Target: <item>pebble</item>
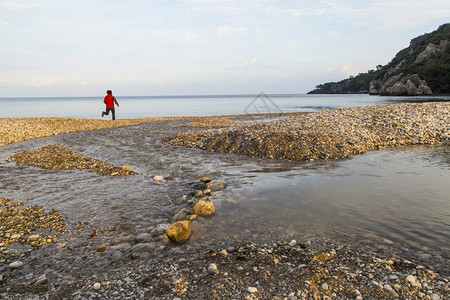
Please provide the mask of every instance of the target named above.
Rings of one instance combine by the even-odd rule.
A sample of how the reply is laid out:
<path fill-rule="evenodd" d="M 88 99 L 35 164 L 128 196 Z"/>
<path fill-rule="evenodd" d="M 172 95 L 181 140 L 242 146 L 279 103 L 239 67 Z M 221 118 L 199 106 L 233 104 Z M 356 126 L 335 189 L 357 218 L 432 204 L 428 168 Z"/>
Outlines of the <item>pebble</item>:
<path fill-rule="evenodd" d="M 12 269 L 16 269 L 20 268 L 24 266 L 24 263 L 21 261 L 16 261 L 12 262 L 10 265 L 9 263 L 9 268 Z"/>
<path fill-rule="evenodd" d="M 329 287 L 327 283 L 323 283 L 321 286 L 322 289 L 324 290 L 328 290 Z"/>
<path fill-rule="evenodd" d="M 416 278 L 412 275 L 409 275 L 404 279 L 410 283 L 412 283 L 416 282 Z"/>
<path fill-rule="evenodd" d="M 385 284 L 384 287 L 385 290 L 387 291 L 392 295 L 390 296 L 397 297 L 398 297 L 398 295 L 396 291 L 388 284 Z"/>
<path fill-rule="evenodd" d="M 162 181 L 163 180 L 163 176 L 156 175 L 153 177 L 154 181 Z"/>
<path fill-rule="evenodd" d="M 248 287 L 247 290 L 249 293 L 256 293 L 258 291 L 257 288 L 253 287 Z"/>
<path fill-rule="evenodd" d="M 97 291 L 100 290 L 101 286 L 101 284 L 97 282 L 95 284 L 94 282 L 93 289 Z"/>
<path fill-rule="evenodd" d="M 219 271 L 216 265 L 212 263 L 211 263 L 208 268 L 208 273 L 212 275 L 219 274 Z"/>

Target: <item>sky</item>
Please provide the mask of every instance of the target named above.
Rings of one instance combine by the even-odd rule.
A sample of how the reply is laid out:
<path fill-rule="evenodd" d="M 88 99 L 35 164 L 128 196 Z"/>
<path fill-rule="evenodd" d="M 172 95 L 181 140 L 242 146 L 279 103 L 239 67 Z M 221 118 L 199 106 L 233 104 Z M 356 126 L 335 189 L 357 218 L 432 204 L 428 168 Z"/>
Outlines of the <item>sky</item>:
<path fill-rule="evenodd" d="M 379 1 L 343 0 L 328 1 L 316 0 L 219 0 L 129 0 L 125 1 L 113 0 L 0 0 L 0 97 L 34 97 L 91 96 L 104 95 L 106 89 L 112 89 L 115 95 L 132 96 L 238 94 L 306 93 L 320 83 L 338 81 L 388 63 L 398 51 L 407 47 L 411 39 L 437 29 L 439 25 L 450 22 L 450 0 L 383 0 Z"/>

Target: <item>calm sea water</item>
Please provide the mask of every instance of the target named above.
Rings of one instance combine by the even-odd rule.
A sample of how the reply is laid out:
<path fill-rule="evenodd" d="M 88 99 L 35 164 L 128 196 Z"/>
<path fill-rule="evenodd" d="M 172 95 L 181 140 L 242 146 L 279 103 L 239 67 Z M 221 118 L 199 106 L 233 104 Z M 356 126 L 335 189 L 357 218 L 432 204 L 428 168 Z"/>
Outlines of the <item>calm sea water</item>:
<path fill-rule="evenodd" d="M 231 115 L 249 113 L 288 112 L 300 112 L 349 107 L 374 105 L 407 101 L 428 101 L 433 100 L 450 101 L 450 96 L 428 97 L 384 97 L 364 95 L 307 95 L 303 94 L 289 95 L 272 95 L 261 94 L 257 95 L 222 95 L 200 96 L 153 96 L 129 97 L 116 95 L 120 106 L 116 111 L 117 118 L 161 117 L 178 116 L 223 115 Z M 104 110 L 103 96 L 98 97 L 44 98 L 0 98 L 0 117 L 61 117 L 84 118 L 101 118 L 101 111 Z"/>

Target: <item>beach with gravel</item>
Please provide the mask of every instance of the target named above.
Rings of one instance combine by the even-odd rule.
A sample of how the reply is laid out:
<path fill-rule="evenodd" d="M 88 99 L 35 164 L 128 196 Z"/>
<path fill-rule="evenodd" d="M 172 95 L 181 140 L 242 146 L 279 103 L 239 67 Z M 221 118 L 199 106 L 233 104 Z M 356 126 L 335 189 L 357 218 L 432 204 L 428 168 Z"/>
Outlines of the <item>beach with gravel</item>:
<path fill-rule="evenodd" d="M 45 211 L 42 207 L 26 205 L 13 199 L 2 198 L 0 204 L 1 231 L 0 236 L 0 298 L 10 299 L 261 299 L 447 299 L 450 295 L 450 279 L 447 265 L 440 268 L 425 266 L 402 257 L 365 250 L 338 241 L 302 236 L 300 231 L 295 239 L 262 244 L 251 241 L 194 254 L 177 251 L 179 245 L 168 237 L 167 226 L 157 226 L 147 233 L 125 238 L 107 240 L 99 246 L 98 239 L 106 229 L 92 228 L 83 224 L 69 230 L 66 219 L 57 211 Z M 184 120 L 183 125 L 172 130 L 180 133 L 166 135 L 162 140 L 169 145 L 203 149 L 209 151 L 239 154 L 270 159 L 299 160 L 339 159 L 387 147 L 422 144 L 448 144 L 450 140 L 450 105 L 446 103 L 422 103 L 373 106 L 324 111 L 293 116 L 280 116 L 276 121 L 264 122 L 241 117 L 165 118 L 118 120 L 114 121 L 77 119 L 50 118 L 0 119 L 0 146 L 37 138 L 72 132 L 108 129 L 157 122 L 164 124 Z M 21 152 L 9 160 L 19 165 L 56 170 L 82 170 L 108 176 L 133 175 L 132 169 L 95 160 L 58 145 L 52 145 L 38 150 Z M 119 266 L 112 271 L 85 278 L 64 277 L 56 279 L 46 270 L 27 271 L 40 262 L 40 250 L 51 245 L 55 246 L 55 255 L 62 259 L 71 251 L 80 250 L 93 260 L 109 256 L 113 264 L 118 252 L 130 262 Z M 191 186 L 192 192 L 181 198 L 192 209 L 179 212 L 172 220 L 179 222 L 191 222 L 194 229 L 198 221 L 194 215 L 196 204 L 209 198 L 215 189 L 227 189 L 226 182 L 202 178 Z M 84 242 L 72 245 L 61 241 L 65 237 L 77 234 L 84 235 Z M 145 255 L 147 251 L 174 249 L 159 258 Z M 17 242 L 29 247 L 25 254 L 12 249 Z M 158 184 L 173 179 L 154 176 L 153 180 Z M 219 183 L 219 188 L 208 184 L 212 181 Z"/>
<path fill-rule="evenodd" d="M 340 159 L 374 150 L 396 146 L 422 144 L 441 144 L 450 142 L 450 105 L 446 103 L 432 103 L 410 104 L 396 104 L 327 110 L 289 118 L 271 122 L 246 126 L 236 126 L 224 129 L 215 129 L 197 132 L 180 134 L 176 136 L 167 138 L 165 142 L 171 145 L 204 149 L 210 151 L 232 153 L 264 158 L 295 160 Z"/>

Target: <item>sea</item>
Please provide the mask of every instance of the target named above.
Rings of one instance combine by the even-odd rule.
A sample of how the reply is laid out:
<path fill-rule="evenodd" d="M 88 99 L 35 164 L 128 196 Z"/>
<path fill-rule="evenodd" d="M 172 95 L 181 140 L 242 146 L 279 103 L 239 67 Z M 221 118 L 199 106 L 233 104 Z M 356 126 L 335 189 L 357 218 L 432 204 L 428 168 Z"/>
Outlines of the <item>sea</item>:
<path fill-rule="evenodd" d="M 359 95 L 318 95 L 296 94 L 267 94 L 262 92 L 257 94 L 239 95 L 196 95 L 174 96 L 125 96 L 115 95 L 120 105 L 116 110 L 116 118 L 166 117 L 179 116 L 209 116 L 232 115 L 252 113 L 307 112 L 348 107 L 375 105 L 403 102 L 444 101 L 450 101 L 450 96 L 428 97 L 390 97 L 370 96 L 365 94 Z M 0 98 L 0 118 L 38 117 L 97 118 L 101 118 L 101 113 L 105 108 L 103 101 L 104 95 L 95 97 L 47 97 L 25 98 Z"/>
<path fill-rule="evenodd" d="M 425 145 L 398 147 L 370 152 L 345 159 L 307 162 L 259 159 L 246 156 L 209 152 L 201 150 L 168 146 L 161 143 L 162 137 L 179 132 L 186 121 L 175 121 L 167 124 L 153 123 L 116 129 L 90 132 L 78 132 L 42 138 L 0 147 L 0 197 L 57 210 L 67 218 L 67 222 L 107 228 L 114 227 L 116 231 L 102 233 L 96 242 L 100 245 L 125 236 L 130 240 L 140 233 L 148 233 L 161 224 L 170 223 L 173 216 L 188 204 L 179 204 L 180 197 L 190 197 L 194 183 L 204 176 L 227 181 L 229 185 L 225 190 L 211 196 L 216 208 L 216 216 L 194 223 L 191 241 L 174 248 L 158 244 L 151 256 L 166 256 L 170 253 L 201 252 L 208 248 L 224 249 L 242 242 L 270 243 L 295 239 L 302 244 L 317 239 L 352 248 L 365 249 L 385 257 L 401 257 L 450 275 L 450 145 Z M 384 97 L 364 95 L 276 95 L 260 93 L 253 95 L 174 96 L 129 97 L 116 95 L 120 106 L 116 112 L 118 118 L 237 115 L 254 113 L 310 112 L 348 107 L 410 102 L 450 101 L 450 96 L 416 97 Z M 121 166 L 129 166 L 140 175 L 109 178 L 86 172 L 43 170 L 31 167 L 20 167 L 6 161 L 11 155 L 53 144 L 61 144 L 84 155 Z M 102 96 L 71 98 L 0 98 L 0 118 L 38 117 L 101 118 L 101 112 L 104 107 Z M 72 276 L 89 276 L 116 268 L 105 256 L 87 256 L 83 248 L 72 247 L 59 258 L 55 246 L 48 246 L 39 253 L 46 258 L 37 260 L 35 268 L 47 268 L 48 261 L 58 276 L 65 277 L 70 269 L 70 261 L 84 257 L 83 275 L 78 272 Z M 89 242 L 75 236 L 62 235 L 60 241 L 80 245 Z M 174 178 L 157 186 L 153 179 L 154 174 Z"/>

